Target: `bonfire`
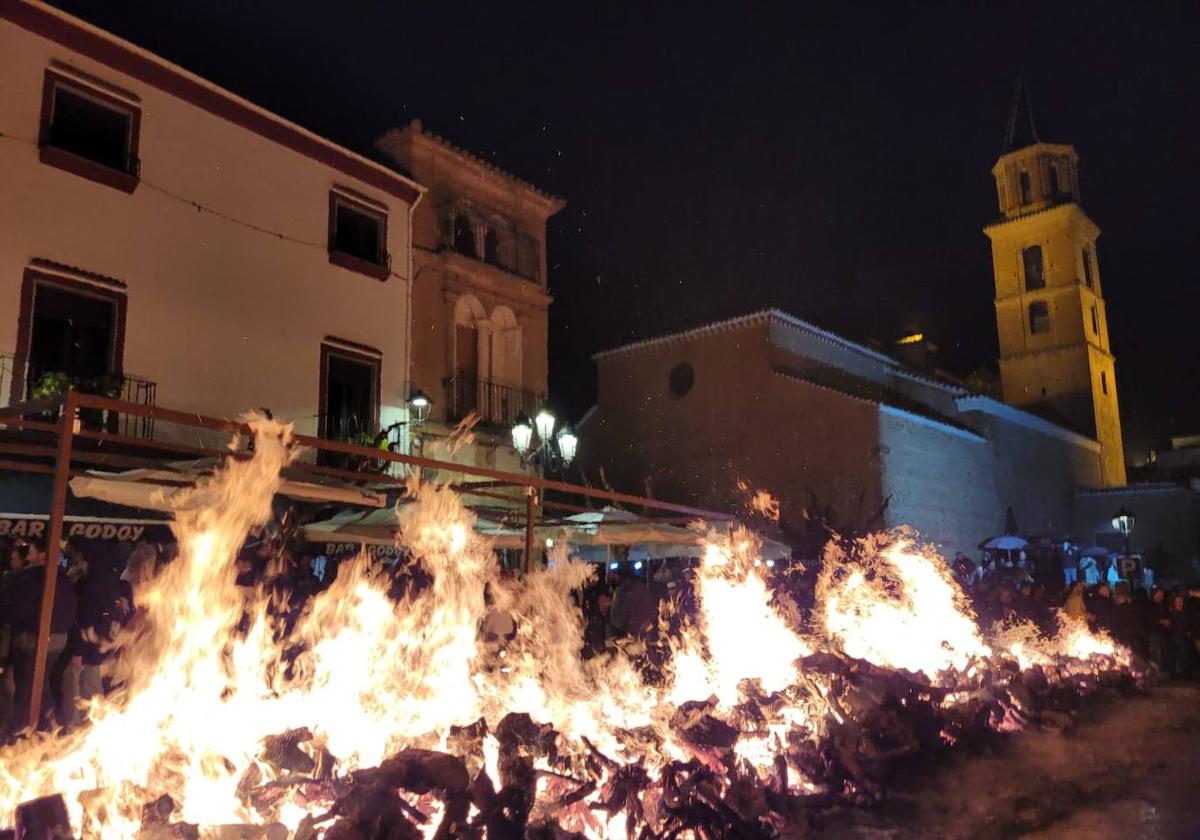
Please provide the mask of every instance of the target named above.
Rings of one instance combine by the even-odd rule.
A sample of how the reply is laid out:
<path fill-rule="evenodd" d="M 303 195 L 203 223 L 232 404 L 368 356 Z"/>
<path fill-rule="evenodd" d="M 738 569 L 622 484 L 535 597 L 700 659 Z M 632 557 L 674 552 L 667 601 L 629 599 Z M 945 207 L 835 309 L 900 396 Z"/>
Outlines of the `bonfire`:
<path fill-rule="evenodd" d="M 697 609 L 688 616 L 663 615 L 665 655 L 651 676 L 640 657 L 620 651 L 581 660 L 583 621 L 571 598 L 594 571 L 559 551 L 548 566 L 515 583 L 499 577 L 493 551 L 451 489 L 422 485 L 400 515 L 403 546 L 433 581 L 429 587 L 395 602 L 365 556 L 310 602 L 289 636 L 279 634 L 265 595 L 250 599 L 235 583 L 234 559 L 249 529 L 268 520 L 282 470 L 297 456 L 289 427 L 256 417 L 254 458 L 234 460 L 183 499 L 174 517 L 180 555 L 135 593 L 146 618 L 124 636 L 110 677 L 121 689 L 91 703 L 87 726 L 71 732 L 26 737 L 0 751 L 0 826 L 10 821 L 27 835 L 91 838 L 255 837 L 303 840 L 478 837 L 692 838 L 785 836 L 816 803 L 878 798 L 889 761 L 1019 725 L 1068 725 L 1074 700 L 1105 680 L 1128 679 L 1129 653 L 1081 625 L 1066 623 L 1050 638 L 1027 626 L 984 634 L 942 559 L 905 533 L 880 536 L 826 557 L 811 618 L 769 587 L 754 535 L 742 530 L 710 535 L 693 583 Z M 519 630 L 501 658 L 480 640 L 479 627 L 491 608 L 510 610 Z"/>

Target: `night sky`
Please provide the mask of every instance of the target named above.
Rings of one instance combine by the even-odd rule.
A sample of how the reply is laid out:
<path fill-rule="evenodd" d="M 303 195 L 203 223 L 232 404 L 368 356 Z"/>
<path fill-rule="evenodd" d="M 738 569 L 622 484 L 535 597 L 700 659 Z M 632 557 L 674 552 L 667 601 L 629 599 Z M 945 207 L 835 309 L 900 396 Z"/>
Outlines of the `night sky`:
<path fill-rule="evenodd" d="M 1098 249 L 1126 433 L 1133 464 L 1162 435 L 1200 432 L 1200 358 L 1194 333 L 1200 314 L 1196 237 L 1200 174 L 1196 161 L 1200 68 L 1196 47 L 1200 4 L 964 4 L 792 4 L 775 10 L 701 9 L 703 4 L 494 4 L 136 0 L 129 2 L 62 2 L 60 6 L 350 147 L 364 149 L 384 130 L 419 116 L 430 130 L 569 200 L 550 226 L 551 393 L 577 417 L 590 405 L 594 389 L 593 351 L 772 305 L 858 340 L 888 340 L 918 329 L 942 347 L 942 366 L 959 374 L 994 364 L 996 343 L 989 247 L 980 229 L 997 214 L 991 168 L 999 154 L 1015 81 L 1021 65 L 1031 88 L 1042 140 L 1073 143 L 1079 153 L 1084 208 L 1103 230 Z"/>

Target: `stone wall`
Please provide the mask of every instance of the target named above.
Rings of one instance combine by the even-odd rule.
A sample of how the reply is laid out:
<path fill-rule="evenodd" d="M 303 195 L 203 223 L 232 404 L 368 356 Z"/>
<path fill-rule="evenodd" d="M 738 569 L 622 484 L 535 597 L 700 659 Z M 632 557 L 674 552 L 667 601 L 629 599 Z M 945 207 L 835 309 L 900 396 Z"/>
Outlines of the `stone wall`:
<path fill-rule="evenodd" d="M 994 450 L 984 438 L 884 407 L 880 411 L 880 449 L 883 466 L 883 493 L 888 502 L 886 521 L 888 527 L 909 526 L 917 530 L 923 540 L 933 544 L 949 560 L 959 551 L 976 558 L 978 543 L 1003 530 L 1005 510 L 997 497 Z"/>
<path fill-rule="evenodd" d="M 754 488 L 768 490 L 782 501 L 784 519 L 799 520 L 804 508 L 814 503 L 833 510 L 837 518 L 853 522 L 877 512 L 881 499 L 877 406 L 773 371 L 766 320 L 600 357 L 598 408 L 581 428 L 581 451 L 588 480 L 598 482 L 600 467 L 615 489 L 639 493 L 649 491 L 658 498 L 737 512 L 746 499 L 736 486 L 741 479 Z M 668 382 L 672 371 L 690 364 L 694 382 L 687 394 L 674 394 Z"/>

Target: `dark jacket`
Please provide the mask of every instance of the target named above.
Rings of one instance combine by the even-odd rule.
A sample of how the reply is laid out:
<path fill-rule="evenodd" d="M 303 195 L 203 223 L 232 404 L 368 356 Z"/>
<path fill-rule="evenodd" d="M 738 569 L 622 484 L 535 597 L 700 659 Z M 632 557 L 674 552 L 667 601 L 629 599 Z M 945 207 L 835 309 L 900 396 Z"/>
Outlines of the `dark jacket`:
<path fill-rule="evenodd" d="M 133 591 L 129 582 L 121 579 L 116 570 L 106 566 L 89 564 L 89 572 L 80 585 L 76 621 L 79 632 L 78 646 L 72 645 L 72 653 L 80 655 L 85 665 L 100 665 L 107 657 L 103 643 L 111 641 L 116 631 L 129 620 L 133 612 Z"/>
<path fill-rule="evenodd" d="M 9 624 L 14 634 L 37 633 L 41 596 L 45 579 L 45 564 L 24 569 L 10 577 L 8 589 L 0 606 L 0 621 Z M 51 634 L 66 634 L 74 624 L 77 600 L 74 588 L 64 569 L 56 566 L 57 578 L 51 621 Z"/>

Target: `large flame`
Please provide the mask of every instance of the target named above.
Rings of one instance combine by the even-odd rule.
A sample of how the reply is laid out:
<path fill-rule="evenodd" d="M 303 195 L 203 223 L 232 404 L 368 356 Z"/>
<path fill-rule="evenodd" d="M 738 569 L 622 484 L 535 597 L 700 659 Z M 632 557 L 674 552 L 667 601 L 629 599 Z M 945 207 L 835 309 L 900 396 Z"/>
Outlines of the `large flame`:
<path fill-rule="evenodd" d="M 829 637 L 850 655 L 886 667 L 920 672 L 932 678 L 949 669 L 965 670 L 973 657 L 987 657 L 991 652 L 981 636 L 962 591 L 953 580 L 943 560 L 932 552 L 919 550 L 912 539 L 900 539 L 888 544 L 883 537 L 864 541 L 850 557 L 831 542 L 818 589 L 823 623 Z"/>
<path fill-rule="evenodd" d="M 747 532 L 711 533 L 693 584 L 697 608 L 668 639 L 664 666 L 651 678 L 624 652 L 582 661 L 583 623 L 572 599 L 593 570 L 562 555 L 521 582 L 500 577 L 491 546 L 474 530 L 472 517 L 451 490 L 423 486 L 401 511 L 402 544 L 428 576 L 428 586 L 412 585 L 398 603 L 387 595 L 391 580 L 364 558 L 343 568 L 331 588 L 312 599 L 288 636 L 282 635 L 264 594 L 239 588 L 233 561 L 249 532 L 267 522 L 282 470 L 295 455 L 290 428 L 253 417 L 254 457 L 237 457 L 188 496 L 175 516 L 180 555 L 134 593 L 146 619 L 128 633 L 111 675 L 122 689 L 90 705 L 88 726 L 70 733 L 26 738 L 0 751 L 0 814 L 10 815 L 21 801 L 62 792 L 74 824 L 86 838 L 134 838 L 141 830 L 144 806 L 167 793 L 180 807 L 172 818 L 196 824 L 213 837 L 221 825 L 279 823 L 294 831 L 306 814 L 327 811 L 331 799 L 281 778 L 263 753 L 279 734 L 306 728 L 305 753 L 338 776 L 373 766 L 407 746 L 455 751 L 455 729 L 483 719 L 492 734 L 505 714 L 521 712 L 556 729 L 567 751 L 599 753 L 644 767 L 652 787 L 672 759 L 695 758 L 719 766 L 703 745 L 689 741 L 672 721 L 682 705 L 698 701 L 730 722 L 747 694 L 771 698 L 753 729 L 742 726 L 735 754 L 766 781 L 778 774 L 781 747 L 791 737 L 821 739 L 831 712 L 824 675 L 803 672 L 803 658 L 826 646 L 884 667 L 919 671 L 933 678 L 992 655 L 942 560 L 904 540 L 867 540 L 853 556 L 829 555 L 819 587 L 821 633 L 807 638 L 794 608 L 768 587 L 755 538 Z M 1116 646 L 1081 627 L 1067 624 L 1054 641 L 1028 635 L 998 648 L 1027 665 L 1055 657 L 1115 656 Z M 551 810 L 545 793 L 557 783 L 549 771 L 537 784 L 539 814 L 592 838 L 625 837 L 625 813 L 597 816 L 589 799 Z M 481 641 L 480 628 L 491 609 L 507 611 L 515 618 L 516 636 L 502 653 Z M 496 780 L 503 757 L 491 733 L 470 766 Z M 793 768 L 788 783 L 793 790 L 812 788 Z M 677 617 L 669 601 L 662 612 L 664 629 Z M 273 796 L 250 796 L 275 780 Z M 442 805 L 429 802 L 424 811 L 437 814 Z"/>

